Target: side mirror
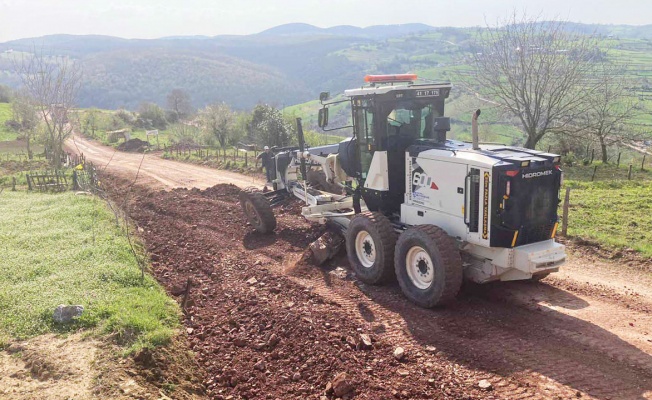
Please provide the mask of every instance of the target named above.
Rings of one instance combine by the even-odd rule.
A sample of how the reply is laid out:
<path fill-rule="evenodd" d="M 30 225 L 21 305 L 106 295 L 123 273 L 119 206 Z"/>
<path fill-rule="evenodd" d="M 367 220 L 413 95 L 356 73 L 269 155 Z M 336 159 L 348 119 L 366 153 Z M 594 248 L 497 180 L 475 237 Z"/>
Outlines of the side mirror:
<path fill-rule="evenodd" d="M 319 99 L 321 102 L 326 101 L 330 98 L 330 93 L 328 92 L 321 92 L 319 98 Z"/>
<path fill-rule="evenodd" d="M 322 128 L 326 127 L 328 124 L 329 113 L 328 108 L 324 107 L 319 110 L 318 117 L 318 125 L 321 129 Z"/>

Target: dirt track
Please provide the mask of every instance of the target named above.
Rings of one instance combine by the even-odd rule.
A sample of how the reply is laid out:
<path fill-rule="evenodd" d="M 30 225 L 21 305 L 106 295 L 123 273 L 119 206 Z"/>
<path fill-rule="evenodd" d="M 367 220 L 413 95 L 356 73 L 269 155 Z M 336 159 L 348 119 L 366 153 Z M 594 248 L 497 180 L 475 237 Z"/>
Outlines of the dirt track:
<path fill-rule="evenodd" d="M 505 398 L 568 398 L 631 399 L 652 398 L 652 280 L 648 267 L 636 261 L 605 261 L 576 250 L 562 271 L 537 284 L 518 282 L 466 287 L 457 303 L 445 309 L 431 310 L 419 309 L 404 299 L 397 286 L 371 287 L 357 284 L 350 276 L 345 258 L 341 257 L 323 269 L 295 264 L 307 244 L 321 233 L 321 227 L 310 225 L 289 209 L 279 211 L 279 227 L 273 236 L 260 236 L 247 227 L 237 204 L 237 187 L 219 186 L 203 192 L 183 190 L 153 192 L 148 188 L 138 188 L 131 216 L 141 229 L 153 261 L 154 273 L 171 294 L 179 296 L 189 276 L 195 283 L 187 324 L 192 345 L 209 376 L 205 382 L 213 398 L 318 398 L 336 373 L 346 371 L 355 383 L 355 398 Z M 193 180 L 184 186 L 209 185 L 208 177 L 219 179 L 223 171 L 203 170 L 195 177 L 196 166 L 145 157 L 161 170 L 169 165 L 177 174 Z M 142 155 L 118 155 L 129 158 L 119 172 L 127 178 Z M 357 341 L 360 333 L 370 334 L 374 348 L 363 350 Z M 397 345 L 406 348 L 407 359 L 399 363 L 391 355 Z M 492 391 L 483 391 L 476 386 L 483 378 L 492 383 Z M 143 182 L 160 188 L 161 180 L 153 177 Z M 113 181 L 115 193 L 128 182 Z M 166 174 L 166 182 L 183 182 Z"/>
<path fill-rule="evenodd" d="M 66 141 L 66 147 L 69 152 L 78 153 L 83 153 L 87 160 L 91 161 L 101 168 L 106 167 L 106 171 L 133 180 L 138 172 L 138 183 L 154 188 L 160 188 L 169 189 L 177 187 L 190 187 L 205 188 L 221 183 L 233 184 L 240 187 L 255 186 L 261 186 L 265 183 L 261 180 L 228 171 L 217 170 L 200 166 L 163 159 L 153 154 L 142 154 L 121 152 L 80 136 L 74 136 Z"/>

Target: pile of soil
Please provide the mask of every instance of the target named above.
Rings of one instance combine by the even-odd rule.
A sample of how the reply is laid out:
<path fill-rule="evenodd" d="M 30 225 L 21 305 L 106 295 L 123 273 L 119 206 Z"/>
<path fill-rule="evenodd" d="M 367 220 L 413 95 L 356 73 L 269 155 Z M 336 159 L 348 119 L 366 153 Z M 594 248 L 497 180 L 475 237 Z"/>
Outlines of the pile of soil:
<path fill-rule="evenodd" d="M 117 148 L 118 150 L 128 152 L 135 152 L 142 153 L 148 149 L 150 145 L 149 141 L 145 141 L 135 138 L 136 139 L 131 139 L 125 142 L 120 144 Z"/>
<path fill-rule="evenodd" d="M 365 295 L 349 281 L 340 280 L 336 273 L 295 263 L 301 260 L 307 246 L 324 232 L 324 227 L 309 223 L 298 214 L 301 204 L 291 203 L 276 210 L 278 228 L 273 235 L 262 235 L 252 231 L 242 214 L 238 199 L 239 190 L 234 185 L 219 185 L 202 191 L 181 189 L 156 192 L 136 187 L 130 196 L 130 215 L 141 231 L 152 261 L 153 273 L 171 295 L 181 303 L 190 282 L 185 319 L 190 345 L 206 375 L 205 386 L 210 397 L 217 399 L 326 399 L 345 398 L 368 399 L 503 398 L 477 386 L 479 378 L 466 368 L 436 355 L 436 349 L 405 345 L 406 357 L 395 357 L 394 353 L 404 337 L 385 333 L 389 327 L 374 321 L 374 311 L 367 309 Z M 116 197 L 124 195 L 128 182 L 110 179 L 108 184 Z M 345 284 L 345 296 L 334 297 L 323 294 L 325 286 Z M 314 283 L 301 282 L 304 276 L 310 276 Z"/>

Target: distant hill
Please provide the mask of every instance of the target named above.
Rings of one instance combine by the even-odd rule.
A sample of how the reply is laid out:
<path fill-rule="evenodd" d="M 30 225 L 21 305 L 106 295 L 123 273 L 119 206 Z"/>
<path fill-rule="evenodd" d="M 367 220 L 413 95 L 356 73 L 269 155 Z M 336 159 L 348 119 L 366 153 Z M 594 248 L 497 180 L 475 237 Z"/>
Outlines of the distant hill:
<path fill-rule="evenodd" d="M 424 76 L 434 79 L 450 79 L 444 74 L 447 69 L 463 63 L 476 28 L 433 27 L 422 24 L 382 25 L 363 28 L 345 25 L 323 28 L 307 24 L 296 23 L 278 26 L 253 35 L 179 36 L 145 40 L 93 35 L 58 35 L 16 40 L 0 44 L 0 84 L 18 86 L 19 80 L 13 69 L 13 57 L 22 52 L 42 52 L 46 54 L 70 57 L 79 61 L 84 69 L 84 83 L 78 104 L 84 107 L 118 108 L 122 106 L 133 109 L 142 101 L 154 101 L 164 106 L 167 93 L 174 88 L 186 89 L 197 108 L 212 102 L 224 101 L 239 109 L 249 109 L 259 102 L 266 102 L 279 106 L 302 103 L 316 98 L 323 89 L 337 94 L 346 88 L 361 85 L 364 74 L 424 71 Z M 629 46 L 637 52 L 647 51 L 652 35 L 652 26 L 622 26 L 573 24 L 572 28 L 609 37 L 629 38 Z M 643 65 L 643 61 L 634 59 L 634 63 Z"/>
<path fill-rule="evenodd" d="M 409 24 L 389 25 L 380 25 L 363 28 L 347 25 L 343 25 L 326 28 L 320 28 L 309 24 L 301 23 L 291 23 L 271 28 L 260 33 L 258 35 L 270 36 L 291 35 L 333 35 L 342 36 L 361 37 L 373 39 L 381 39 L 418 33 L 422 33 L 436 30 L 437 28 L 428 25 L 416 23 Z"/>

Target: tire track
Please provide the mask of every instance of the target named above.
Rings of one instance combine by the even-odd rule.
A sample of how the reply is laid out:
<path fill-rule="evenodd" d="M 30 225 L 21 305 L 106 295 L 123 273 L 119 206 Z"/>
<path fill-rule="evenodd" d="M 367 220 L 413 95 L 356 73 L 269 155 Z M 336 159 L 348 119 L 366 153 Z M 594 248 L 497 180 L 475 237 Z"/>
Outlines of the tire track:
<path fill-rule="evenodd" d="M 477 375 L 474 379 L 488 379 L 496 389 L 496 393 L 507 398 L 548 398 L 552 395 L 571 397 L 581 394 L 597 398 L 643 398 L 652 388 L 652 358 L 609 332 L 589 323 L 562 314 L 538 311 L 534 307 L 524 308 L 510 302 L 483 299 L 476 294 L 445 310 L 420 310 L 405 300 L 395 287 L 385 288 L 360 286 L 367 299 L 352 298 L 350 294 L 352 288 L 315 279 L 293 277 L 297 281 L 354 313 L 362 302 L 378 320 L 386 321 L 388 328 L 383 337 L 393 343 L 410 343 L 410 347 L 416 351 L 430 345 L 436 346 L 445 356 L 472 369 L 479 368 L 497 372 L 485 376 Z"/>

